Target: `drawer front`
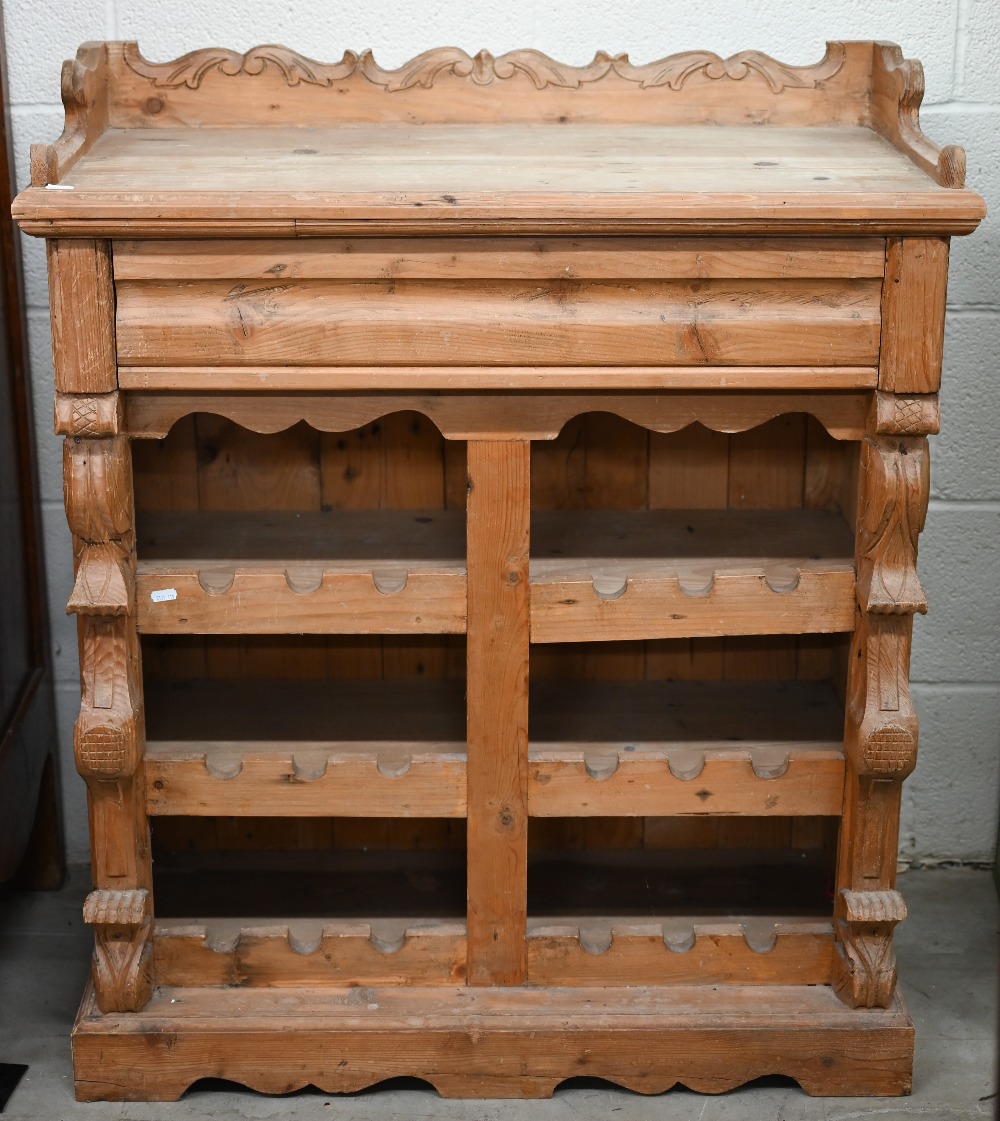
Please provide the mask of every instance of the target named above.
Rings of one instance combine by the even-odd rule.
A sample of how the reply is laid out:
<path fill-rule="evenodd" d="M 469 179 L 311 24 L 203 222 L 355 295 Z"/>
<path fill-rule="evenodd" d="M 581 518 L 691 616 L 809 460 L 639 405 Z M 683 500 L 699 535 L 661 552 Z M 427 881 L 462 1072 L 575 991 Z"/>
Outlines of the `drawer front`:
<path fill-rule="evenodd" d="M 307 243 L 118 243 L 115 252 L 118 356 L 122 366 L 565 366 L 868 366 L 877 363 L 883 243 L 873 238 L 830 242 L 777 239 L 713 242 L 690 239 L 436 239 L 390 242 L 323 239 Z"/>

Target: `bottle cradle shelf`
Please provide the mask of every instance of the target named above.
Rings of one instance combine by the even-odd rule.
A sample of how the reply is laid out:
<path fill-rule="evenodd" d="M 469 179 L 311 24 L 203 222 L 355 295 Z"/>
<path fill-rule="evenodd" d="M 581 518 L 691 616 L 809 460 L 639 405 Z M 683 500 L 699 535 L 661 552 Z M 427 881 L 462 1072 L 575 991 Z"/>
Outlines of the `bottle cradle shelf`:
<path fill-rule="evenodd" d="M 603 55 L 575 70 L 525 50 L 494 59 L 445 49 L 388 72 L 366 53 L 327 67 L 278 48 L 198 52 L 169 64 L 148 64 L 132 44 L 89 44 L 63 72 L 68 128 L 57 145 L 32 149 L 32 182 L 13 207 L 23 229 L 48 238 L 57 406 L 76 571 L 69 609 L 79 616 L 82 698 L 74 751 L 89 792 L 95 886 L 83 908 L 95 936 L 93 972 L 73 1034 L 79 1098 L 173 1100 L 199 1077 L 225 1077 L 265 1091 L 354 1091 L 391 1076 L 418 1075 L 449 1096 L 546 1096 L 565 1078 L 589 1074 L 649 1093 L 680 1083 L 712 1093 L 776 1072 L 816 1094 L 905 1094 L 911 1081 L 913 1029 L 897 990 L 891 933 L 906 911 L 894 882 L 901 782 L 915 764 L 917 727 L 907 685 L 912 615 L 927 609 L 914 564 L 927 501 L 927 434 L 935 433 L 949 236 L 973 231 L 983 203 L 963 187 L 964 155 L 919 133 L 920 69 L 885 44 L 832 44 L 816 67 L 787 67 L 759 54 L 675 56 L 644 68 Z"/>

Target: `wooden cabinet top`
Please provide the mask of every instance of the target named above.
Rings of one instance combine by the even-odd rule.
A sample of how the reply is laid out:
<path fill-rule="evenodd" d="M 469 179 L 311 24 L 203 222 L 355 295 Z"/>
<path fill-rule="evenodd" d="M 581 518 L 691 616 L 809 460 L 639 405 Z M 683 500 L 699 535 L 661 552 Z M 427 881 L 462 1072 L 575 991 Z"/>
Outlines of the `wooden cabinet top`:
<path fill-rule="evenodd" d="M 917 114 L 923 91 L 922 69 L 891 44 L 831 43 L 818 65 L 790 67 L 755 51 L 723 58 L 707 52 L 684 53 L 641 66 L 600 52 L 587 67 L 566 67 L 533 50 L 471 56 L 452 47 L 429 51 L 394 71 L 381 68 L 368 51 L 323 65 L 279 47 L 259 47 L 244 54 L 208 48 L 164 64 L 146 62 L 134 43 L 86 44 L 62 72 L 67 127 L 57 143 L 32 147 L 32 184 L 15 200 L 13 215 L 29 233 L 51 236 L 293 236 L 365 232 L 666 233 L 829 233 L 958 234 L 972 232 L 986 211 L 981 197 L 964 188 L 965 153 L 955 146 L 940 148 L 920 132 Z"/>

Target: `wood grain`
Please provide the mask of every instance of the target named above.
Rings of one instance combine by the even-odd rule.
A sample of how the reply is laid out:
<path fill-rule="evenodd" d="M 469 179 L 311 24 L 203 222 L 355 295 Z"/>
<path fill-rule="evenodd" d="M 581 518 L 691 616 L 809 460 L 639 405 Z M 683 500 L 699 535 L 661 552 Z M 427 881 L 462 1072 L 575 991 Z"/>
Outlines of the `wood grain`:
<path fill-rule="evenodd" d="M 649 921 L 588 919 L 577 922 L 533 920 L 528 931 L 528 984 L 558 987 L 595 985 L 655 985 L 686 984 L 711 985 L 826 984 L 834 953 L 833 930 L 829 923 L 756 920 L 750 923 L 726 922 Z"/>
<path fill-rule="evenodd" d="M 258 282 L 202 281 L 123 281 L 116 284 L 118 358 L 128 366 L 320 365 L 472 365 L 741 365 L 746 364 L 862 366 L 876 362 L 879 342 L 879 283 L 868 279 L 726 281 L 586 280 L 519 281 L 417 280 L 361 281 L 281 280 Z"/>
<path fill-rule="evenodd" d="M 887 243 L 886 271 L 882 299 L 882 344 L 879 365 L 879 390 L 904 394 L 936 393 L 940 387 L 949 250 L 948 240 L 938 238 L 892 238 Z"/>
<path fill-rule="evenodd" d="M 158 740 L 148 744 L 145 769 L 147 812 L 153 815 L 289 817 L 464 817 L 466 809 L 465 744 L 397 740 L 336 746 L 308 741 L 270 742 L 256 746 L 243 742 L 194 743 Z"/>
<path fill-rule="evenodd" d="M 458 366 L 277 366 L 273 365 L 209 366 L 167 366 L 119 366 L 119 386 L 125 390 L 170 391 L 201 391 L 220 387 L 235 391 L 380 391 L 497 389 L 502 390 L 552 389 L 585 390 L 641 389 L 689 390 L 708 389 L 794 390 L 847 389 L 871 389 L 877 385 L 877 366 Z"/>
<path fill-rule="evenodd" d="M 899 210 L 927 208 L 933 198 L 938 217 L 945 218 L 950 207 L 973 213 L 972 192 L 942 189 L 905 155 L 871 129 L 851 126 L 748 128 L 742 125 L 645 123 L 629 126 L 582 123 L 566 129 L 549 123 L 361 123 L 347 129 L 328 120 L 283 130 L 264 123 L 241 128 L 227 122 L 205 130 L 181 126 L 105 131 L 63 181 L 73 192 L 47 192 L 49 214 L 70 214 L 81 197 L 92 215 L 109 215 L 131 189 L 133 215 L 139 217 L 156 197 L 170 200 L 162 216 L 197 214 L 207 218 L 227 194 L 246 218 L 263 209 L 272 195 L 285 194 L 285 206 L 271 218 L 330 216 L 365 198 L 370 218 L 380 217 L 379 206 L 397 210 L 421 200 L 459 219 L 470 205 L 490 203 L 495 217 L 506 199 L 537 210 L 546 198 L 559 200 L 561 212 L 583 209 L 552 173 L 586 175 L 595 219 L 630 197 L 641 209 L 683 200 L 701 186 L 706 194 L 701 216 L 710 217 L 715 200 L 727 196 L 734 208 L 761 216 L 767 200 L 797 194 L 791 205 L 797 209 L 822 200 L 828 213 L 851 199 L 856 212 L 879 204 L 887 212 L 891 193 L 897 194 Z M 17 218 L 35 196 L 22 192 Z M 736 199 L 749 181 L 742 208 Z M 264 182 L 254 166 L 268 168 Z"/>
<path fill-rule="evenodd" d="M 300 921 L 296 923 L 215 921 L 209 924 L 161 919 L 154 930 L 153 949 L 158 977 L 165 984 L 265 987 L 311 986 L 326 987 L 384 985 L 454 985 L 464 983 L 466 955 L 464 923 L 400 920 L 345 923 Z"/>
<path fill-rule="evenodd" d="M 571 418 L 585 413 L 607 412 L 654 431 L 675 432 L 697 422 L 715 431 L 742 432 L 789 413 L 811 413 L 836 440 L 860 440 L 865 433 L 871 408 L 871 393 L 834 391 L 765 392 L 737 389 L 722 394 L 715 392 L 585 392 L 567 393 L 492 392 L 470 393 L 255 394 L 222 391 L 197 393 L 131 392 L 126 399 L 126 425 L 133 437 L 164 437 L 178 420 L 194 411 L 219 415 L 257 433 L 270 434 L 283 431 L 303 421 L 321 431 L 344 432 L 360 428 L 397 411 L 416 411 L 429 419 L 448 440 L 508 440 L 513 432 L 527 440 L 553 440 Z M 769 451 L 769 441 L 764 440 L 764 452 L 773 459 L 781 447 Z M 307 480 L 314 467 L 302 474 Z"/>
<path fill-rule="evenodd" d="M 737 814 L 746 816 L 839 815 L 843 807 L 844 766 L 842 749 L 836 742 L 801 744 L 780 741 L 748 748 L 733 749 L 696 742 L 665 750 L 632 743 L 622 746 L 599 743 L 534 744 L 529 757 L 528 808 L 532 817 L 653 817 Z"/>
<path fill-rule="evenodd" d="M 163 988 L 143 1015 L 100 1017 L 88 993 L 73 1031 L 78 1096 L 88 1100 L 176 1100 L 197 1077 L 221 1075 L 263 1092 L 284 1093 L 312 1084 L 328 1092 L 355 1092 L 387 1077 L 409 1075 L 425 1078 L 445 1097 L 549 1097 L 568 1070 L 607 1079 L 638 1092 L 661 1093 L 681 1081 L 694 1092 L 722 1092 L 769 1072 L 794 1077 L 809 1094 L 843 1095 L 909 1093 L 914 1028 L 898 996 L 887 1010 L 872 1010 L 861 1017 L 843 1006 L 827 986 L 677 986 L 629 988 L 624 994 L 598 987 L 552 991 L 543 988 L 477 989 L 473 1007 L 464 988 L 386 987 L 361 990 L 377 1008 L 358 1005 L 357 990 L 241 989 L 239 1013 L 221 1009 L 219 988 Z M 648 1055 L 682 1056 L 652 1070 Z M 330 1064 L 330 1046 L 341 1059 Z"/>
<path fill-rule="evenodd" d="M 763 279 L 884 277 L 885 242 L 878 238 L 836 239 L 735 239 L 727 240 L 671 238 L 493 238 L 427 238 L 408 241 L 380 238 L 289 240 L 115 241 L 114 248 L 115 281 L 215 280 L 394 279 L 650 280 L 728 278 Z"/>
<path fill-rule="evenodd" d="M 47 242 L 53 357 L 56 390 L 62 393 L 101 394 L 112 392 L 117 388 L 114 316 L 115 299 L 109 243 L 90 239 L 54 240 Z"/>
<path fill-rule="evenodd" d="M 473 986 L 523 983 L 525 972 L 525 944 L 527 853 L 528 648 L 529 443 L 518 441 L 471 441 L 468 447 L 468 582 L 467 673 L 468 719 L 468 977 Z"/>

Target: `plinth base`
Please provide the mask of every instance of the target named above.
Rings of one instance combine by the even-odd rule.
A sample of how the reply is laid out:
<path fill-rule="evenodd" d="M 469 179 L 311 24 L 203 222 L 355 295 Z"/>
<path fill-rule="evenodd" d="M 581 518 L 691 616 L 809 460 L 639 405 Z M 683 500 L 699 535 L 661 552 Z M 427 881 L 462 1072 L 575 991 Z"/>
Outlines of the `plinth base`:
<path fill-rule="evenodd" d="M 258 989 L 166 988 L 158 990 L 143 1012 L 101 1015 L 88 986 L 72 1035 L 77 1098 L 83 1101 L 176 1101 L 193 1082 L 205 1077 L 229 1079 L 261 1092 L 278 1094 L 313 1085 L 328 1093 L 356 1091 L 397 1075 L 423 1078 L 449 1098 L 525 1098 L 550 1096 L 561 1081 L 574 1076 L 599 1077 L 641 1093 L 660 1093 L 679 1083 L 697 1092 L 717 1094 L 769 1073 L 789 1076 L 811 1095 L 898 1095 L 910 1092 L 914 1028 L 898 995 L 888 1010 L 849 1010 L 827 986 L 678 987 L 663 988 L 444 988 Z"/>

